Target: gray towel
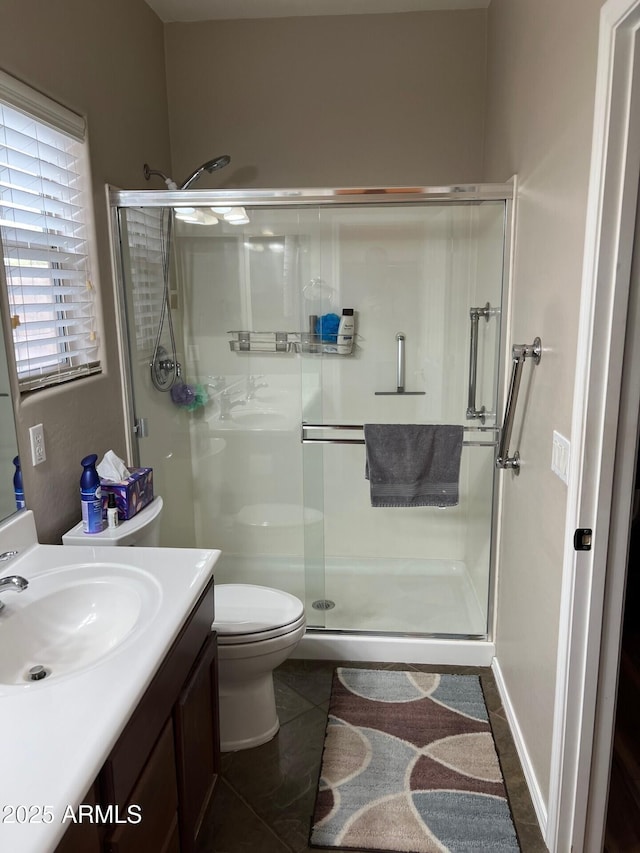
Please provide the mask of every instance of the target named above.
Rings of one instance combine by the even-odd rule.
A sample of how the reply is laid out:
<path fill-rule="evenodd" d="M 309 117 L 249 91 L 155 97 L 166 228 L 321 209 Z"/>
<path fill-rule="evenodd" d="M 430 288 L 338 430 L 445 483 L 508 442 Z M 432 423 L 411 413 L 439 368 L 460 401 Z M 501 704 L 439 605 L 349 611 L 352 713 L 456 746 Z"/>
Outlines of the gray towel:
<path fill-rule="evenodd" d="M 364 424 L 364 432 L 366 451 L 366 477 L 370 482 L 371 504 L 375 507 L 408 507 L 427 506 L 450 507 L 458 504 L 458 487 L 463 434 L 463 427 L 458 425 L 388 424 Z"/>

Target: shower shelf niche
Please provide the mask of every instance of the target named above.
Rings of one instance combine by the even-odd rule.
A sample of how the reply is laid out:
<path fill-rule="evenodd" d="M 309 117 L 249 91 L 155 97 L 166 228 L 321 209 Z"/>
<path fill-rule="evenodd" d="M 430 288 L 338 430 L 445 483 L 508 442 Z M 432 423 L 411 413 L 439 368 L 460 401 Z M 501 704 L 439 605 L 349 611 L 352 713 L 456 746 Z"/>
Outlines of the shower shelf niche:
<path fill-rule="evenodd" d="M 249 352 L 302 353 L 312 355 L 334 355 L 342 357 L 353 355 L 358 346 L 356 341 L 350 353 L 339 353 L 337 344 L 321 340 L 320 336 L 309 333 L 280 331 L 271 332 L 246 331 L 228 331 L 230 336 L 229 345 L 232 352 Z M 357 333 L 354 338 L 358 337 Z"/>

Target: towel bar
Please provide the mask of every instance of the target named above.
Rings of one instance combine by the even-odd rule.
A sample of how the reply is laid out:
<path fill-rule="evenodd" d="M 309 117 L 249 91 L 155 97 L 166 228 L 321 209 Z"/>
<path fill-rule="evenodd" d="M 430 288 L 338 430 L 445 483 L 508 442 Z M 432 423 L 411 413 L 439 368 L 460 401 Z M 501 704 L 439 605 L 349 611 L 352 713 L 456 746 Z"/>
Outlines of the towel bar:
<path fill-rule="evenodd" d="M 512 369 L 501 438 L 496 464 L 498 468 L 512 469 L 518 475 L 520 468 L 520 456 L 517 450 L 513 456 L 509 456 L 509 449 L 523 367 L 526 358 L 532 358 L 536 366 L 540 362 L 542 351 L 541 339 L 537 336 L 531 345 L 514 345 L 512 349 Z"/>
<path fill-rule="evenodd" d="M 308 430 L 330 430 L 359 431 L 364 429 L 364 425 L 326 424 L 311 424 L 303 422 L 301 428 L 301 443 L 344 444 L 357 444 L 364 445 L 364 438 L 317 438 L 307 437 L 304 433 Z M 472 446 L 495 447 L 499 444 L 497 440 L 491 441 L 470 441 L 463 441 L 463 446 Z M 483 432 L 499 432 L 499 427 L 470 427 L 464 426 L 464 431 Z"/>

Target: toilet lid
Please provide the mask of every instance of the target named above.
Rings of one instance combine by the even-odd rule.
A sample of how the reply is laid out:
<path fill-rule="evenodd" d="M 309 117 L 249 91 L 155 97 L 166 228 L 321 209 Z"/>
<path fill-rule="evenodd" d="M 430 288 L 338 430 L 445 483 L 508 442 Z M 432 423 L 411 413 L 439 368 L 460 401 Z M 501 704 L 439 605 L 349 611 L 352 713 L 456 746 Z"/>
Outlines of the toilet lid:
<path fill-rule="evenodd" d="M 286 592 L 262 586 L 243 584 L 221 584 L 214 587 L 215 603 L 215 620 L 212 627 L 220 635 L 224 636 L 256 634 L 267 632 L 271 634 L 274 629 L 288 628 L 304 618 L 304 606 L 298 598 Z"/>

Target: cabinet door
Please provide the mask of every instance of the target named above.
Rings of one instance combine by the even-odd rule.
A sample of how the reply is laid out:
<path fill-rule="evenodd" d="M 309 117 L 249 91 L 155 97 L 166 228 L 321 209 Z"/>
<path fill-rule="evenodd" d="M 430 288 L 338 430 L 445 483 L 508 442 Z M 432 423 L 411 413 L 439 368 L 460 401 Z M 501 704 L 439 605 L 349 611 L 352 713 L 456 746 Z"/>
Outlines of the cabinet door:
<path fill-rule="evenodd" d="M 192 853 L 208 806 L 212 797 L 220 763 L 217 669 L 217 637 L 213 632 L 203 647 L 174 708 L 181 847 L 182 853 Z"/>
<path fill-rule="evenodd" d="M 171 850 L 171 839 L 175 836 L 177 797 L 173 731 L 171 718 L 169 719 L 143 770 L 141 775 L 132 792 L 126 815 L 134 805 L 136 817 L 141 815 L 141 821 L 128 823 L 126 819 L 109 834 L 105 846 L 106 853 L 138 853 Z"/>

